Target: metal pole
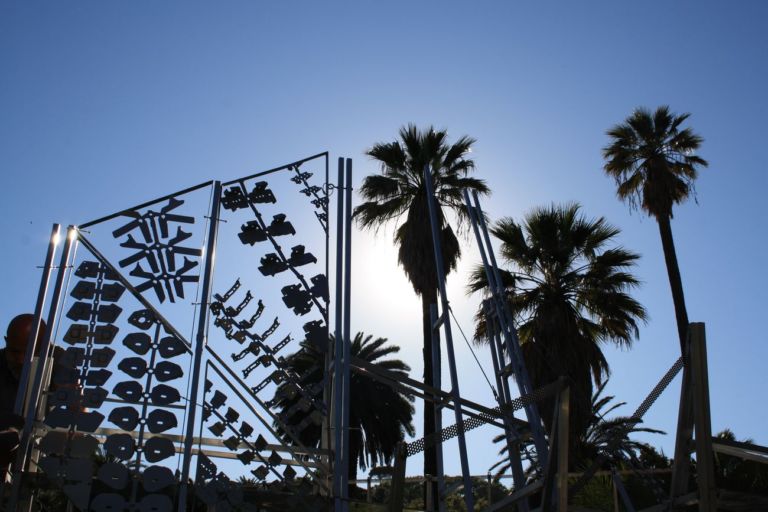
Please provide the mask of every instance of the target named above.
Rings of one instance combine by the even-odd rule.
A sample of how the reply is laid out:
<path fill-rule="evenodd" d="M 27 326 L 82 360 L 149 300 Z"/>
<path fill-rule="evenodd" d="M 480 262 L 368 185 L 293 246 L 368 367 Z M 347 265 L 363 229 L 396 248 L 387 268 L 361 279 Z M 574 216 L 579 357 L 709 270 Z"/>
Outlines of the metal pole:
<path fill-rule="evenodd" d="M 47 323 L 39 350 L 40 358 L 31 383 L 30 401 L 26 407 L 25 421 L 20 438 L 17 454 L 12 473 L 13 477 L 13 486 L 8 504 L 8 510 L 15 511 L 22 476 L 25 466 L 30 443 L 30 439 L 37 409 L 37 404 L 42 390 L 41 388 L 54 326 L 61 297 L 74 238 L 77 232 L 75 227 L 69 225 L 65 242 L 63 247 L 46 323 Z"/>
<path fill-rule="evenodd" d="M 424 171 L 424 177 L 434 250 L 436 271 L 441 303 L 441 312 L 445 334 L 445 339 L 449 365 L 449 369 L 452 387 L 451 392 L 456 423 L 458 430 L 458 440 L 464 488 L 465 503 L 468 511 L 474 510 L 474 503 L 471 478 L 468 462 L 467 451 L 460 401 L 460 393 L 452 338 L 451 323 L 449 313 L 449 305 L 446 292 L 443 256 L 440 240 L 440 228 L 438 224 L 437 209 L 433 186 L 430 166 L 426 165 Z"/>
<path fill-rule="evenodd" d="M 522 394 L 529 394 L 534 391 L 520 350 L 518 338 L 512 322 L 512 318 L 504 298 L 504 292 L 500 275 L 477 194 L 474 193 L 474 207 L 471 202 L 468 191 L 464 189 L 464 196 L 466 205 L 484 265 L 489 286 L 493 294 L 498 320 L 507 343 L 507 347 L 515 370 L 515 379 Z M 547 460 L 548 450 L 543 427 L 536 403 L 524 406 L 534 440 L 539 460 Z"/>
<path fill-rule="evenodd" d="M 558 472 L 557 479 L 558 507 L 558 512 L 567 512 L 568 504 L 568 466 L 569 444 L 569 424 L 570 402 L 570 391 L 569 387 L 565 386 L 561 389 L 558 404 L 558 413 L 557 418 L 558 426 L 557 443 L 558 441 L 557 456 Z"/>
<path fill-rule="evenodd" d="M 345 269 L 344 280 L 343 359 L 342 368 L 343 382 L 342 423 L 341 427 L 342 441 L 341 493 L 342 503 L 341 510 L 346 512 L 349 508 L 348 484 L 349 466 L 357 461 L 349 461 L 350 452 L 349 448 L 350 410 L 351 406 L 350 385 L 351 340 L 350 327 L 351 318 L 350 314 L 351 304 L 351 235 L 352 213 L 352 159 L 346 158 L 346 172 L 344 193 L 345 197 L 344 265 Z"/>
<path fill-rule="evenodd" d="M 439 348 L 439 336 L 437 336 L 434 328 L 438 317 L 436 304 L 430 304 L 430 319 L 432 342 L 433 387 L 439 390 L 441 389 L 441 361 L 438 356 Z M 444 492 L 445 488 L 444 475 L 443 446 L 442 440 L 438 440 L 435 446 L 436 462 L 437 469 L 438 507 L 438 512 L 445 512 L 446 508 Z M 432 404 L 435 410 L 435 432 L 442 432 L 442 409 L 439 396 L 433 395 L 434 402 Z M 432 494 L 432 489 L 428 487 L 426 495 L 429 498 Z"/>
<path fill-rule="evenodd" d="M 221 181 L 213 181 L 213 192 L 204 259 L 201 299 L 194 350 L 190 395 L 188 403 L 189 409 L 187 418 L 178 506 L 179 512 L 186 512 L 187 490 L 194 440 L 194 431 L 203 351 L 207 342 L 207 328 L 212 278 L 215 261 L 216 242 L 218 229 L 221 193 Z"/>
<path fill-rule="evenodd" d="M 14 406 L 14 413 L 20 416 L 24 414 L 24 404 L 26 391 L 28 387 L 29 374 L 31 365 L 35 352 L 38 337 L 40 332 L 42 313 L 46 298 L 52 267 L 52 263 L 59 240 L 60 234 L 60 224 L 53 224 L 52 230 L 45 259 L 44 261 L 40 286 L 34 311 L 33 324 L 27 342 L 25 355 L 22 370 L 19 379 L 19 384 Z M 40 354 L 38 365 L 42 364 L 44 354 Z"/>
<path fill-rule="evenodd" d="M 341 498 L 341 480 L 340 469 L 342 465 L 342 444 L 341 427 L 342 423 L 343 383 L 340 371 L 342 367 L 343 349 L 342 327 L 343 309 L 343 267 L 344 203 L 344 158 L 338 158 L 338 177 L 337 184 L 338 198 L 337 202 L 336 261 L 335 319 L 334 334 L 335 339 L 333 373 L 333 401 L 332 408 L 333 414 L 332 418 L 334 460 L 333 467 L 333 495 L 336 512 L 341 512 L 342 503 Z"/>

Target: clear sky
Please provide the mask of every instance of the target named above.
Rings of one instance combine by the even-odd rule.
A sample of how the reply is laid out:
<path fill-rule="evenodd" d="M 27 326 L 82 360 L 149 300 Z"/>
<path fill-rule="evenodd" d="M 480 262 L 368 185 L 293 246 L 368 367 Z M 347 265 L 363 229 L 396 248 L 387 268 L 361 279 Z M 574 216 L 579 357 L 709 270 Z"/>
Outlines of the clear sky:
<path fill-rule="evenodd" d="M 494 194 L 484 203 L 491 217 L 520 216 L 532 206 L 579 200 L 587 216 L 603 216 L 622 229 L 620 244 L 643 255 L 637 271 L 644 284 L 636 296 L 647 308 L 651 318 L 631 352 L 606 349 L 613 373 L 609 389 L 632 410 L 679 355 L 673 310 L 656 224 L 617 201 L 612 182 L 602 174 L 600 149 L 606 142 L 605 130 L 639 106 L 670 105 L 675 112 L 691 112 L 690 125 L 706 139 L 700 154 L 710 162 L 697 184 L 699 206 L 692 201 L 676 209 L 673 224 L 690 319 L 707 323 L 713 431 L 730 426 L 737 435 L 765 443 L 766 329 L 760 325 L 768 302 L 768 280 L 762 266 L 766 251 L 764 195 L 768 184 L 764 146 L 767 112 L 768 6 L 765 2 L 254 2 L 104 2 L 7 1 L 0 4 L 0 224 L 6 240 L 0 268 L 0 323 L 32 307 L 51 222 L 79 223 L 212 178 L 229 179 L 324 151 L 355 158 L 356 181 L 378 169 L 362 153 L 375 142 L 394 138 L 400 126 L 409 122 L 447 128 L 454 139 L 465 133 L 479 139 L 474 152 L 478 176 L 486 179 Z M 420 307 L 397 265 L 389 237 L 355 232 L 353 329 L 384 336 L 403 346 L 402 355 L 420 376 Z M 671 433 L 653 440 L 671 454 L 679 378 L 646 417 L 647 424 Z M 465 270 L 477 260 L 468 240 L 460 271 L 449 280 L 450 297 L 464 331 L 470 332 L 474 303 L 464 295 Z M 458 348 L 463 392 L 489 405 L 492 397 L 465 349 Z M 472 472 L 483 474 L 495 457 L 481 442 L 491 433 L 473 434 Z"/>

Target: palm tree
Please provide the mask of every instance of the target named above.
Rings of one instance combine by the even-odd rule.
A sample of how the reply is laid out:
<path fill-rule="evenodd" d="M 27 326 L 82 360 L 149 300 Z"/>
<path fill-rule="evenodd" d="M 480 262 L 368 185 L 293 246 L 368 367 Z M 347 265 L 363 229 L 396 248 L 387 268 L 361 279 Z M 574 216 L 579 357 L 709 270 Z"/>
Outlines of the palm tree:
<path fill-rule="evenodd" d="M 508 303 L 517 323 L 523 356 L 534 387 L 538 388 L 555 381 L 561 376 L 569 377 L 571 393 L 571 452 L 575 447 L 575 441 L 583 436 L 589 421 L 593 382 L 599 385 L 609 373 L 609 367 L 600 346 L 608 342 L 628 348 L 638 336 L 638 323 L 646 319 L 645 309 L 627 293 L 640 283 L 630 272 L 639 256 L 620 247 L 607 247 L 620 232 L 603 219 L 589 220 L 581 216 L 578 203 L 535 209 L 526 215 L 522 225 L 507 217 L 493 225 L 490 232 L 501 241 L 500 253 L 504 261 L 513 266 L 514 271 L 500 270 L 506 290 Z M 470 292 L 487 291 L 487 281 L 482 267 L 477 267 L 472 274 L 469 285 Z M 476 317 L 475 341 L 485 341 L 485 320 L 481 310 Z M 552 401 L 541 403 L 540 411 L 547 428 L 552 427 Z"/>
<path fill-rule="evenodd" d="M 616 180 L 618 197 L 629 204 L 632 209 L 640 208 L 655 218 L 658 223 L 667 270 L 672 293 L 681 348 L 683 353 L 687 338 L 688 320 L 682 284 L 671 227 L 674 205 L 682 203 L 693 193 L 699 167 L 706 167 L 709 163 L 695 154 L 704 140 L 689 128 L 680 128 L 690 114 L 678 115 L 671 113 L 668 106 L 661 106 L 653 113 L 644 108 L 638 108 L 622 123 L 606 131 L 612 142 L 603 149 L 603 156 L 605 160 L 604 171 Z"/>
<path fill-rule="evenodd" d="M 455 268 L 460 256 L 459 242 L 445 215 L 444 209 L 451 211 L 462 221 L 466 215 L 462 200 L 462 189 L 488 194 L 489 190 L 484 181 L 467 176 L 474 168 L 474 161 L 467 157 L 475 140 L 464 135 L 452 145 L 448 145 L 446 131 L 430 127 L 421 132 L 413 123 L 400 129 L 398 141 L 375 144 L 366 154 L 381 164 L 381 174 L 366 176 L 359 192 L 365 201 L 355 209 L 354 214 L 360 227 L 376 229 L 392 221 L 397 224 L 393 241 L 398 247 L 398 260 L 415 291 L 422 299 L 424 381 L 428 386 L 433 384 L 432 349 L 432 328 L 430 322 L 430 305 L 437 303 L 438 277 L 436 271 L 423 171 L 428 164 L 431 168 L 439 221 L 441 241 L 446 274 Z M 437 470 L 435 447 L 425 450 L 424 468 L 425 474 L 435 475 Z M 424 435 L 434 433 L 434 409 L 425 402 L 424 413 Z"/>
<path fill-rule="evenodd" d="M 397 443 L 403 440 L 405 435 L 414 436 L 412 421 L 414 409 L 412 405 L 413 398 L 373 379 L 356 373 L 351 373 L 350 421 L 349 478 L 351 482 L 357 477 L 357 467 L 364 468 L 390 462 L 394 454 Z M 381 368 L 407 378 L 410 369 L 405 363 L 397 359 L 384 359 L 400 351 L 400 347 L 387 343 L 387 338 L 378 338 L 359 332 L 354 336 L 350 350 L 352 356 L 362 359 Z M 301 388 L 315 390 L 313 399 L 322 401 L 323 368 L 318 363 L 324 357 L 316 345 L 304 342 L 300 350 L 286 358 L 286 364 L 291 373 L 299 376 Z M 282 412 L 281 417 L 290 426 L 295 426 L 305 420 L 307 413 L 299 408 L 290 413 L 286 412 L 298 404 L 302 396 L 289 390 L 289 385 L 284 382 L 275 391 L 275 402 Z M 316 447 L 321 443 L 321 425 L 312 423 L 299 433 L 299 438 L 305 446 Z"/>
<path fill-rule="evenodd" d="M 619 416 L 607 417 L 626 404 L 625 402 L 613 403 L 615 396 L 602 396 L 608 381 L 606 378 L 598 387 L 592 396 L 590 416 L 586 428 L 577 443 L 578 450 L 570 461 L 571 468 L 582 471 L 601 455 L 605 457 L 605 467 L 622 466 L 626 460 L 636 460 L 642 463 L 647 460 L 657 468 L 665 460 L 667 468 L 670 461 L 660 454 L 650 445 L 630 438 L 630 435 L 640 433 L 664 434 L 663 431 L 647 427 L 640 427 L 638 422 L 630 416 Z M 505 444 L 498 453 L 504 457 L 488 470 L 495 471 L 498 477 L 509 470 L 509 462 L 506 456 L 507 448 Z M 494 443 L 503 443 L 506 437 L 502 434 L 494 438 Z M 531 472 L 541 467 L 537 462 L 529 465 L 528 471 Z M 535 460 L 535 454 L 528 457 Z"/>

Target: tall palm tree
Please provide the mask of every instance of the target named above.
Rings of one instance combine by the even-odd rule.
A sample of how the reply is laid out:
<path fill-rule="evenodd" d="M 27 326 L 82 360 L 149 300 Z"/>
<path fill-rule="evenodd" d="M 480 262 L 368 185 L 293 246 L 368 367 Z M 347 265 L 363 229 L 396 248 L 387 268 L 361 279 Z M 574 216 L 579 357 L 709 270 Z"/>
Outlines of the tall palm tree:
<path fill-rule="evenodd" d="M 581 215 L 578 203 L 535 209 L 527 214 L 520 225 L 510 218 L 502 219 L 491 227 L 491 233 L 501 241 L 500 253 L 504 261 L 512 266 L 514 270 L 500 270 L 506 290 L 508 303 L 517 323 L 522 352 L 534 387 L 539 388 L 564 376 L 570 378 L 571 400 L 571 451 L 583 435 L 589 422 L 593 382 L 599 385 L 610 371 L 600 346 L 608 342 L 628 348 L 638 336 L 638 323 L 646 319 L 645 309 L 627 293 L 640 284 L 630 272 L 639 256 L 620 247 L 609 247 L 620 231 L 606 222 L 604 218 L 589 220 Z M 481 266 L 474 270 L 469 283 L 469 292 L 488 291 L 485 273 Z M 485 320 L 481 310 L 476 317 L 475 339 L 479 342 L 485 341 Z M 552 427 L 552 401 L 542 403 L 540 411 L 547 428 Z"/>
<path fill-rule="evenodd" d="M 668 106 L 661 106 L 652 113 L 648 109 L 638 108 L 626 120 L 606 131 L 611 141 L 602 151 L 605 160 L 604 171 L 616 181 L 618 198 L 629 203 L 631 209 L 639 208 L 655 218 L 658 223 L 667 270 L 672 293 L 681 348 L 683 352 L 687 338 L 688 320 L 682 284 L 671 227 L 674 205 L 682 203 L 693 193 L 699 167 L 706 167 L 709 163 L 695 154 L 704 140 L 689 128 L 681 128 L 682 124 L 691 114 L 678 115 L 671 113 Z"/>
<path fill-rule="evenodd" d="M 354 214 L 361 227 L 375 229 L 391 221 L 397 225 L 393 239 L 398 247 L 398 261 L 422 302 L 424 381 L 428 386 L 433 384 L 432 347 L 432 336 L 430 320 L 430 305 L 437 303 L 438 276 L 436 271 L 423 171 L 428 164 L 431 168 L 433 184 L 436 197 L 445 272 L 449 272 L 456 267 L 460 254 L 459 242 L 443 210 L 453 211 L 461 222 L 466 215 L 462 200 L 462 189 L 488 194 L 489 190 L 484 181 L 468 176 L 474 169 L 474 162 L 468 156 L 475 140 L 464 135 L 451 145 L 447 144 L 447 132 L 430 127 L 421 132 L 413 123 L 400 129 L 399 140 L 376 144 L 366 153 L 380 164 L 381 173 L 367 176 L 363 182 L 360 193 L 365 202 L 355 209 Z M 435 447 L 430 447 L 425 452 L 424 474 L 435 475 L 437 470 Z M 425 402 L 424 413 L 424 435 L 434 433 L 434 408 Z"/>
<path fill-rule="evenodd" d="M 413 398 L 373 379 L 353 372 L 350 378 L 350 422 L 349 477 L 351 481 L 356 479 L 358 466 L 362 469 L 384 463 L 389 463 L 394 455 L 397 443 L 403 440 L 405 435 L 414 436 L 412 421 L 414 409 L 412 405 Z M 378 338 L 358 332 L 352 341 L 350 350 L 351 355 L 406 378 L 411 368 L 399 359 L 385 359 L 399 351 L 400 347 L 387 343 L 387 338 Z M 314 400 L 322 400 L 323 369 L 317 362 L 324 360 L 318 346 L 304 342 L 299 351 L 287 357 L 286 363 L 291 372 L 300 377 L 300 385 L 305 389 L 315 389 Z M 289 426 L 295 426 L 304 421 L 307 413 L 299 408 L 286 416 L 286 412 L 302 400 L 302 395 L 290 392 L 288 383 L 283 383 L 276 389 L 275 396 L 276 404 L 283 413 L 283 418 Z M 319 424 L 312 423 L 299 433 L 299 438 L 307 447 L 319 446 L 321 439 L 321 428 Z"/>

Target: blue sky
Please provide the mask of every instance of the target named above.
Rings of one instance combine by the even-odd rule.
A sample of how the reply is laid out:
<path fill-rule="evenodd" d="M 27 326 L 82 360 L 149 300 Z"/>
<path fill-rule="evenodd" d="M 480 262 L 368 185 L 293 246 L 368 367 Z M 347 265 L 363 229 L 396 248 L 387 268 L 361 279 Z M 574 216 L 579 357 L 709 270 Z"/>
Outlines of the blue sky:
<path fill-rule="evenodd" d="M 730 426 L 739 436 L 765 443 L 764 362 L 768 354 L 761 318 L 768 301 L 768 278 L 760 265 L 766 251 L 764 193 L 768 182 L 764 144 L 768 100 L 765 95 L 767 42 L 764 29 L 768 6 L 762 2 L 476 2 L 94 2 L 6 2 L 0 5 L 0 115 L 1 224 L 6 242 L 0 273 L 5 292 L 0 300 L 0 322 L 32 307 L 50 223 L 78 223 L 211 178 L 231 179 L 323 151 L 355 159 L 356 181 L 378 169 L 362 154 L 373 142 L 393 139 L 400 125 L 410 122 L 447 128 L 454 138 L 466 133 L 478 139 L 474 154 L 478 173 L 494 191 L 484 203 L 491 217 L 519 216 L 534 206 L 578 200 L 587 216 L 603 216 L 622 229 L 620 244 L 643 255 L 637 271 L 644 284 L 637 294 L 651 318 L 632 351 L 606 350 L 614 373 L 610 386 L 629 414 L 678 356 L 673 311 L 656 224 L 616 200 L 612 182 L 602 175 L 600 149 L 606 143 L 605 130 L 628 115 L 635 106 L 668 104 L 677 112 L 691 112 L 690 125 L 706 139 L 700 154 L 710 162 L 697 184 L 699 205 L 689 202 L 676 210 L 673 226 L 691 320 L 707 322 L 713 431 Z M 353 328 L 385 336 L 403 346 L 403 356 L 420 376 L 419 304 L 398 267 L 388 236 L 355 232 Z M 654 441 L 671 454 L 679 379 L 647 416 L 648 424 L 671 433 Z M 473 303 L 464 294 L 464 271 L 477 260 L 469 241 L 459 273 L 449 279 L 450 298 L 465 331 L 470 332 Z M 462 363 L 462 391 L 487 404 L 492 399 L 474 364 Z M 486 449 L 472 460 L 473 472 L 483 473 L 493 458 Z M 458 347 L 460 361 L 469 361 L 467 350 Z"/>

